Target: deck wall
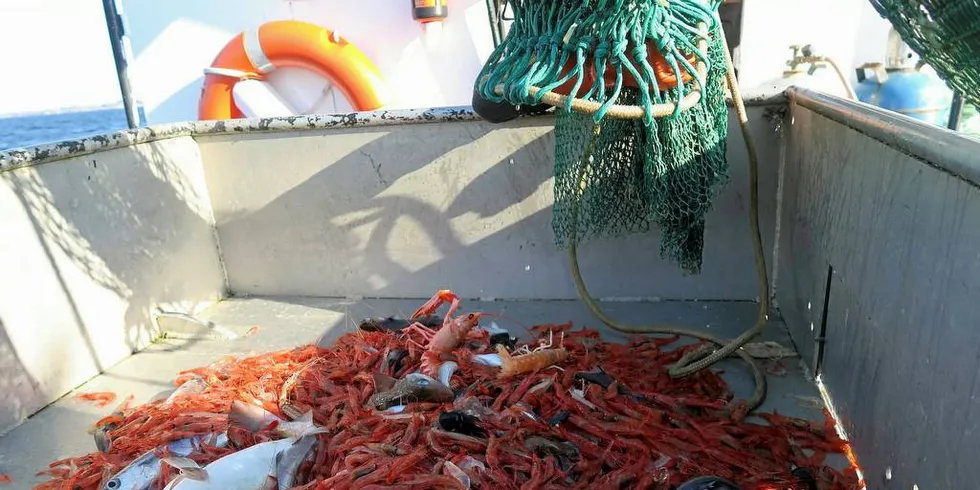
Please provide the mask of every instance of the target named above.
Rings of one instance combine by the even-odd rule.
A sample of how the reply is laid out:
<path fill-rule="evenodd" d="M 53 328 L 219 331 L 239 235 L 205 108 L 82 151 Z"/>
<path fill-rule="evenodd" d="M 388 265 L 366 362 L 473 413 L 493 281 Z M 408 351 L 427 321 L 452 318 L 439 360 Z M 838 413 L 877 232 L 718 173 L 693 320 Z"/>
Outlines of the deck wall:
<path fill-rule="evenodd" d="M 856 448 L 871 488 L 975 488 L 974 464 L 980 449 L 980 227 L 980 141 L 830 97 L 819 97 L 800 91 L 786 121 L 788 133 L 779 239 L 779 270 L 774 294 L 805 360 L 818 370 Z M 814 354 L 825 324 L 825 342 L 819 368 Z M 891 468 L 892 481 L 881 487 L 886 468 Z"/>
<path fill-rule="evenodd" d="M 475 120 L 264 134 L 260 132 L 198 137 L 231 290 L 234 294 L 416 298 L 448 287 L 463 296 L 506 299 L 578 299 L 566 252 L 555 248 L 552 227 L 554 153 L 553 118 L 539 116 L 497 126 Z M 700 276 L 684 276 L 678 267 L 659 258 L 659 231 L 622 239 L 588 242 L 579 247 L 582 270 L 593 297 L 752 300 L 758 295 L 749 228 L 745 147 L 733 115 L 730 125 L 728 152 L 732 178 L 707 219 L 703 271 Z M 749 108 L 761 157 L 761 199 L 767 252 L 772 251 L 778 138 L 762 106 Z"/>
<path fill-rule="evenodd" d="M 225 284 L 215 245 L 211 214 L 197 144 L 189 137 L 181 137 L 0 171 L 0 395 L 0 433 L 142 347 L 146 347 L 154 332 L 149 312 L 156 306 L 188 312 L 219 298 Z"/>

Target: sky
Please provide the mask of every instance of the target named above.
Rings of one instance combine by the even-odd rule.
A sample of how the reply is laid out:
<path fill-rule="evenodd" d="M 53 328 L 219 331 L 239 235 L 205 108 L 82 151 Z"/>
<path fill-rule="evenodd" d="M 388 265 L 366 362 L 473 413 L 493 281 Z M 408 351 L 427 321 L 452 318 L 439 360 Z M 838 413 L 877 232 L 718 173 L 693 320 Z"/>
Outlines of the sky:
<path fill-rule="evenodd" d="M 121 99 L 101 1 L 97 0 L 0 0 L 0 46 L 4 46 L 3 61 L 6 74 L 0 92 L 0 114 L 55 110 L 60 108 L 98 105 L 117 102 Z"/>

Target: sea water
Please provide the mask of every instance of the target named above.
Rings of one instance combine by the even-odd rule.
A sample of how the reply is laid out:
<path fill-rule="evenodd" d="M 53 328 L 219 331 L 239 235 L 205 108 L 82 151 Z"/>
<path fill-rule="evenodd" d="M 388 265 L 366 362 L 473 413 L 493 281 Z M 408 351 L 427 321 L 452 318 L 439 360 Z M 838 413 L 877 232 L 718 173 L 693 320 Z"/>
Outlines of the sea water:
<path fill-rule="evenodd" d="M 68 140 L 128 129 L 125 111 L 120 108 L 111 108 L 57 113 L 10 116 L 0 116 L 0 151 Z M 140 112 L 141 119 L 145 121 L 141 107 Z"/>

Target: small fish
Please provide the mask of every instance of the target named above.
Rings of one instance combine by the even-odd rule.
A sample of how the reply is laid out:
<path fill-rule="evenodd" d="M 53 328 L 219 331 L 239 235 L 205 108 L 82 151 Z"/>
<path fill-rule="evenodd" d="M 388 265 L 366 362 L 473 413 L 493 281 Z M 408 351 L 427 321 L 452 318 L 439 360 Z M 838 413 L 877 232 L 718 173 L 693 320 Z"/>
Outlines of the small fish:
<path fill-rule="evenodd" d="M 276 477 L 278 484 L 278 489 L 283 490 L 288 489 L 294 486 L 297 471 L 302 464 L 313 452 L 314 446 L 320 441 L 314 436 L 308 435 L 297 440 L 295 444 L 291 446 L 281 453 L 276 468 Z"/>
<path fill-rule="evenodd" d="M 417 318 L 413 320 L 396 318 L 391 316 L 387 317 L 380 317 L 363 319 L 359 325 L 359 329 L 370 332 L 381 331 L 399 331 L 408 327 L 417 322 L 428 328 L 437 328 L 441 327 L 443 323 L 443 319 L 435 315 Z"/>
<path fill-rule="evenodd" d="M 411 373 L 391 384 L 391 389 L 380 389 L 389 383 L 394 379 L 378 373 L 374 374 L 377 390 L 368 402 L 378 410 L 384 410 L 393 405 L 409 402 L 435 402 L 442 403 L 452 401 L 455 396 L 451 389 L 433 378 L 420 373 Z"/>
<path fill-rule="evenodd" d="M 741 490 L 736 484 L 720 477 L 710 476 L 702 476 L 700 477 L 696 477 L 681 484 L 677 487 L 677 490 Z"/>
<path fill-rule="evenodd" d="M 453 432 L 471 436 L 483 437 L 486 436 L 485 430 L 477 425 L 479 418 L 459 411 L 447 411 L 439 414 L 438 418 L 438 422 L 442 429 L 449 432 Z"/>
<path fill-rule="evenodd" d="M 163 401 L 162 406 L 169 406 L 176 399 L 187 394 L 197 393 L 201 393 L 207 388 L 207 384 L 205 380 L 199 376 L 192 376 L 178 387 L 161 391 L 150 398 L 149 402 Z"/>
<path fill-rule="evenodd" d="M 108 423 L 97 427 L 93 433 L 94 440 L 97 448 L 100 452 L 107 453 L 111 447 L 111 440 L 108 434 L 111 431 L 119 427 L 120 423 Z M 113 414 L 122 417 L 122 412 L 113 412 Z"/>
<path fill-rule="evenodd" d="M 182 474 L 173 479 L 163 490 L 264 490 L 275 485 L 274 479 L 283 473 L 279 467 L 283 462 L 283 454 L 299 442 L 290 436 L 282 439 L 260 443 L 222 457 L 204 466 L 203 470 L 207 476 L 206 480 L 197 480 L 189 478 Z"/>
<path fill-rule="evenodd" d="M 202 470 L 206 475 L 206 480 L 196 480 L 182 474 L 177 476 L 164 490 L 212 490 L 225 489 L 248 490 L 265 490 L 274 486 L 276 478 L 286 478 L 286 473 L 292 468 L 297 468 L 308 455 L 307 444 L 312 448 L 313 435 L 327 432 L 327 430 L 313 424 L 312 411 L 307 412 L 302 418 L 291 422 L 285 421 L 265 410 L 236 400 L 232 406 L 229 419 L 250 429 L 254 427 L 265 428 L 274 423 L 276 428 L 285 438 L 257 444 L 220 458 L 206 465 Z"/>
<path fill-rule="evenodd" d="M 173 402 L 181 397 L 193 394 L 199 394 L 205 391 L 208 386 L 207 382 L 201 377 L 197 376 L 192 376 L 174 390 L 165 400 L 161 405 L 165 407 L 170 406 Z"/>
<path fill-rule="evenodd" d="M 287 421 L 264 409 L 238 400 L 234 400 L 229 411 L 229 421 L 242 426 L 252 432 L 258 432 L 264 429 L 272 428 L 278 431 L 282 436 L 300 438 L 307 435 L 325 432 L 327 430 L 317 427 L 313 422 L 312 411 L 308 411 L 300 417 L 292 421 Z"/>
<path fill-rule="evenodd" d="M 160 475 L 163 460 L 157 456 L 157 450 L 153 449 L 143 454 L 117 473 L 103 485 L 102 490 L 146 490 L 150 488 Z M 174 456 L 186 457 L 198 450 L 202 444 L 208 444 L 217 447 L 225 447 L 228 443 L 227 434 L 221 433 L 207 436 L 181 439 L 170 443 L 166 445 L 168 452 Z"/>

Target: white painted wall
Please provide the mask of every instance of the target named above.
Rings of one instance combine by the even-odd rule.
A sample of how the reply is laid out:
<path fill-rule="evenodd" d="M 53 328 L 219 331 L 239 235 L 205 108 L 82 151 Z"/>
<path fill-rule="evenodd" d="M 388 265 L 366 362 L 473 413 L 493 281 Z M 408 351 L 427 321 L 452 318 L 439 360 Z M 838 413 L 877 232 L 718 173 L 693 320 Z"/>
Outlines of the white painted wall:
<path fill-rule="evenodd" d="M 426 33 L 412 17 L 410 0 L 364 0 L 353 2 L 317 0 L 172 0 L 164 5 L 155 0 L 123 0 L 123 7 L 128 20 L 134 55 L 132 80 L 137 98 L 143 102 L 150 124 L 195 119 L 203 71 L 234 34 L 272 20 L 293 19 L 309 21 L 337 31 L 364 52 L 376 65 L 392 90 L 393 98 L 386 107 L 399 108 L 470 105 L 473 80 L 493 48 L 484 0 L 450 0 L 450 14 L 441 31 Z M 289 103 L 310 112 L 328 112 L 348 110 L 349 106 L 340 94 L 323 94 L 326 83 L 311 73 L 290 68 L 274 74 L 270 81 L 281 89 L 285 89 L 284 74 L 295 87 L 281 91 Z"/>
<path fill-rule="evenodd" d="M 0 284 L 0 434 L 59 397 L 148 344 L 157 332 L 149 316 L 156 306 L 169 311 L 195 312 L 221 298 L 225 284 L 212 228 L 213 219 L 198 146 L 190 136 L 137 145 L 0 173 L 0 277 L 5 278 Z"/>
<path fill-rule="evenodd" d="M 440 33 L 425 33 L 411 15 L 411 0 L 363 0 L 352 2 L 316 0 L 173 0 L 165 4 L 151 0 L 123 0 L 135 58 L 132 69 L 134 90 L 144 105 L 150 123 L 160 123 L 195 119 L 203 70 L 234 34 L 271 20 L 284 19 L 306 20 L 340 32 L 362 50 L 376 64 L 392 90 L 394 97 L 386 108 L 407 108 L 470 104 L 473 80 L 493 48 L 484 0 L 449 0 L 450 13 Z M 845 71 L 853 72 L 853 66 L 869 61 L 883 61 L 889 23 L 881 19 L 866 0 L 744 0 L 742 44 L 739 55 L 743 87 L 750 88 L 781 75 L 790 53 L 788 45 L 811 43 L 822 53 L 834 57 Z M 351 108 L 343 97 L 328 90 L 328 85 L 313 74 L 289 68 L 273 74 L 270 80 L 291 105 L 306 113 L 346 111 Z"/>

